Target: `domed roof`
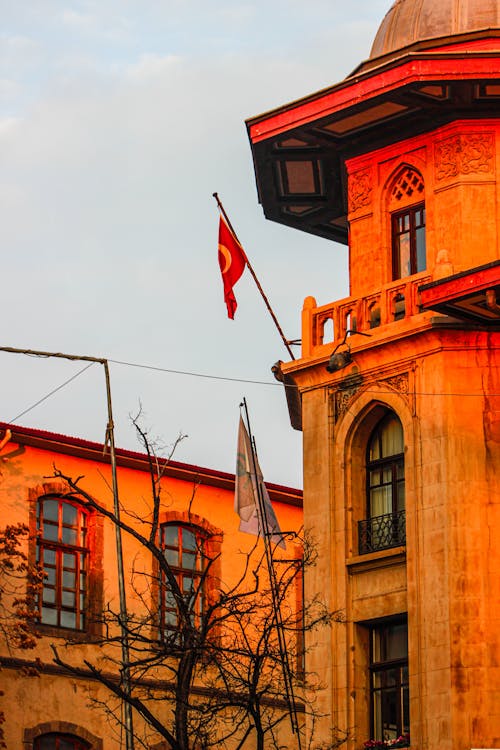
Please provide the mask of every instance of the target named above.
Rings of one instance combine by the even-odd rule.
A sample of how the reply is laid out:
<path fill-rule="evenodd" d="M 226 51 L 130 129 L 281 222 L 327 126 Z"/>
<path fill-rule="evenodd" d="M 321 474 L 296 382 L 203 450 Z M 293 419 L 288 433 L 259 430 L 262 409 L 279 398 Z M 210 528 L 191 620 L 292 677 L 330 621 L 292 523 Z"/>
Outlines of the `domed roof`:
<path fill-rule="evenodd" d="M 429 40 L 466 34 L 483 30 L 500 28 L 500 3 L 496 0 L 396 0 L 384 18 L 377 33 L 371 50 L 370 59 L 391 54 L 411 45 Z"/>

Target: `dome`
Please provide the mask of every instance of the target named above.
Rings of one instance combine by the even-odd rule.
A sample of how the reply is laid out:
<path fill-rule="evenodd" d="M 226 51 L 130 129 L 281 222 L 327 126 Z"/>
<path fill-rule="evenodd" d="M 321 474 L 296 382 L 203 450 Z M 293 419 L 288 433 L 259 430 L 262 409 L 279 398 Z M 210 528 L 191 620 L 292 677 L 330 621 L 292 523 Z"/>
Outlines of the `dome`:
<path fill-rule="evenodd" d="M 384 56 L 391 56 L 403 48 L 433 39 L 446 38 L 489 29 L 500 29 L 500 3 L 496 0 L 396 0 L 384 18 L 376 35 L 370 54 L 370 60 Z"/>

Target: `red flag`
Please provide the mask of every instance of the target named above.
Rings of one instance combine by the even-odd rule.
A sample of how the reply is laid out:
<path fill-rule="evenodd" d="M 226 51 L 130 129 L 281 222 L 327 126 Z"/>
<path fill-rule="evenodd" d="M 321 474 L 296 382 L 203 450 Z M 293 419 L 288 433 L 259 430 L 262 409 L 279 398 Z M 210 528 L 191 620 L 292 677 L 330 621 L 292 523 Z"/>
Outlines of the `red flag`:
<path fill-rule="evenodd" d="M 229 319 L 233 319 L 237 307 L 237 303 L 232 289 L 243 273 L 247 259 L 244 251 L 240 244 L 224 220 L 222 215 L 220 215 L 218 250 L 218 255 L 219 263 L 222 275 L 224 290 L 224 297 L 226 304 Z"/>

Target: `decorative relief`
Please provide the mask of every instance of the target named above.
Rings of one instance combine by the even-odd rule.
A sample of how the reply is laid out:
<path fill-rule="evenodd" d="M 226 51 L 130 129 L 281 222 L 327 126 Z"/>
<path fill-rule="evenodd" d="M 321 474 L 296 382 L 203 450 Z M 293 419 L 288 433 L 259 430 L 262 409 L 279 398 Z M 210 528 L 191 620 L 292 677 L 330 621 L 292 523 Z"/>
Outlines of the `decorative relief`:
<path fill-rule="evenodd" d="M 348 191 L 349 199 L 349 211 L 353 212 L 365 207 L 371 205 L 373 188 L 372 181 L 372 174 L 370 170 L 361 170 L 352 174 L 349 178 L 349 187 Z"/>
<path fill-rule="evenodd" d="M 409 376 L 407 372 L 406 372 L 385 379 L 383 382 L 387 383 L 390 387 L 400 392 L 402 395 L 407 396 L 409 392 Z"/>
<path fill-rule="evenodd" d="M 335 419 L 336 423 L 348 410 L 352 400 L 356 394 L 357 390 L 355 387 L 351 389 L 346 391 L 339 391 L 335 393 Z"/>
<path fill-rule="evenodd" d="M 353 400 L 358 393 L 363 382 L 363 378 L 360 374 L 355 372 L 342 380 L 338 385 L 338 390 L 331 391 L 333 399 L 334 413 L 335 423 L 347 412 Z"/>
<path fill-rule="evenodd" d="M 478 174 L 492 174 L 494 170 L 494 143 L 492 133 L 480 134 L 457 135 L 436 143 L 435 148 L 435 172 L 437 180 L 449 179 L 459 175 Z"/>

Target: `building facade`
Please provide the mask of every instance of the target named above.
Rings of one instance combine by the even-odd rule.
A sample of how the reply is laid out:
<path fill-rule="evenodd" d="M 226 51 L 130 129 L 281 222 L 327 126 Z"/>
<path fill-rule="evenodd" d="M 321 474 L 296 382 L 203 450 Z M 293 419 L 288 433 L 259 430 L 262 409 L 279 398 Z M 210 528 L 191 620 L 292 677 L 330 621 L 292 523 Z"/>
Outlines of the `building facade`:
<path fill-rule="evenodd" d="M 319 307 L 312 296 L 304 299 L 301 358 L 277 366 L 286 388 L 292 426 L 303 431 L 305 525 L 320 539 L 320 563 L 306 578 L 306 595 L 325 590 L 330 608 L 345 612 L 345 623 L 334 623 L 308 664 L 324 681 L 322 738 L 326 744 L 337 730 L 349 732 L 349 750 L 360 750 L 369 739 L 387 744 L 399 740 L 418 750 L 500 748 L 500 506 L 496 491 L 500 477 L 500 155 L 500 5 L 492 0 L 397 0 L 381 23 L 369 58 L 341 83 L 248 121 L 260 201 L 269 219 L 349 245 L 350 296 Z"/>
<path fill-rule="evenodd" d="M 9 577 L 3 577 L 0 601 L 0 710 L 6 718 L 2 726 L 8 750 L 110 750 L 127 747 L 120 697 L 94 676 L 98 672 L 113 685 L 121 684 L 123 659 L 117 616 L 121 614 L 115 525 L 111 519 L 114 507 L 109 449 L 88 441 L 16 426 L 4 437 L 8 425 L 0 425 L 0 506 L 3 512 L 0 533 L 8 526 L 22 524 L 30 529 L 20 540 L 30 566 L 39 565 L 43 576 L 32 595 L 34 614 L 28 621 L 29 633 L 36 637 L 34 649 L 19 649 L 17 637 L 9 637 L 9 621 L 5 616 L 13 597 L 25 596 L 25 570 L 16 591 L 4 584 Z M 155 532 L 148 544 L 158 548 L 170 564 L 169 572 L 158 567 L 151 549 L 124 528 L 122 536 L 125 596 L 130 623 L 129 653 L 133 668 L 134 692 L 166 726 L 170 726 L 180 640 L 182 611 L 167 578 L 172 574 L 185 598 L 195 630 L 205 611 L 217 601 L 218 591 L 237 592 L 246 565 L 251 572 L 254 551 L 262 560 L 262 540 L 238 530 L 240 519 L 234 510 L 235 475 L 173 461 L 153 460 L 153 472 L 147 453 L 116 450 L 121 520 L 135 532 L 148 536 L 155 521 Z M 286 551 L 276 551 L 276 558 L 301 559 L 302 492 L 271 484 L 266 485 L 286 541 Z M 137 747 L 169 748 L 164 738 L 134 709 L 133 728 Z M 286 599 L 299 608 L 302 594 L 302 580 L 299 574 Z M 207 695 L 208 675 L 199 676 L 200 661 L 208 672 L 205 655 L 197 664 L 200 700 Z M 151 480 L 161 493 L 155 519 Z M 224 645 L 224 622 L 212 644 Z M 282 738 L 290 742 L 290 725 L 284 721 Z M 70 487 L 64 477 L 77 481 L 82 493 Z M 69 673 L 58 661 L 72 665 L 77 670 Z M 169 667 L 168 653 L 173 654 L 173 669 Z M 190 747 L 204 745 L 190 738 Z M 146 688 L 154 700 L 144 699 Z M 260 610 L 250 610 L 256 620 Z M 0 575 L 7 572 L 0 564 Z"/>

